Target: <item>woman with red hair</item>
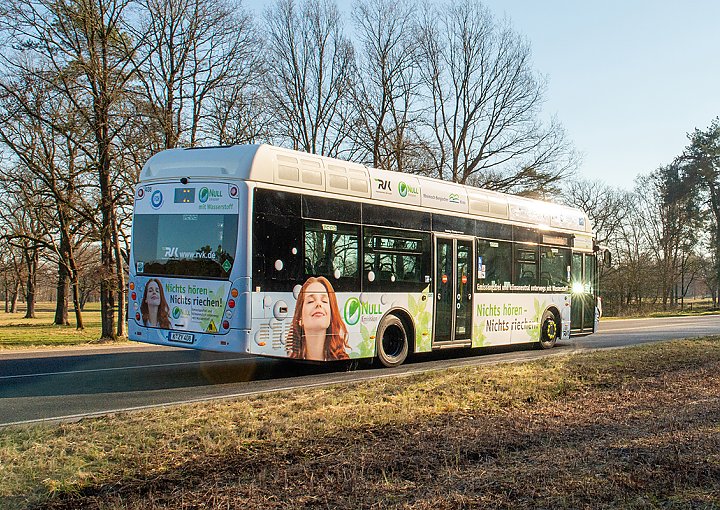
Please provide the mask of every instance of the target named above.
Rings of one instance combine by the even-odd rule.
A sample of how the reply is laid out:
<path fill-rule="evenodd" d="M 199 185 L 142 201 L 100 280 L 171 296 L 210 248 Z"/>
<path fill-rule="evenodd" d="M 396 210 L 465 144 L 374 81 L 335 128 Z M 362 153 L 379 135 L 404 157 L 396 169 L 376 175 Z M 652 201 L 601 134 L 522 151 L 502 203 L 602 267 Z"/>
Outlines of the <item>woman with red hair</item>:
<path fill-rule="evenodd" d="M 158 327 L 166 329 L 170 329 L 169 310 L 169 306 L 166 300 L 161 282 L 154 278 L 149 280 L 146 284 L 140 310 L 144 326 Z"/>
<path fill-rule="evenodd" d="M 291 329 L 288 335 L 287 347 L 290 358 L 324 361 L 349 359 L 346 349 L 348 348 L 348 331 L 341 318 L 334 289 L 329 281 L 323 277 L 310 277 L 303 285 L 298 296 Z"/>

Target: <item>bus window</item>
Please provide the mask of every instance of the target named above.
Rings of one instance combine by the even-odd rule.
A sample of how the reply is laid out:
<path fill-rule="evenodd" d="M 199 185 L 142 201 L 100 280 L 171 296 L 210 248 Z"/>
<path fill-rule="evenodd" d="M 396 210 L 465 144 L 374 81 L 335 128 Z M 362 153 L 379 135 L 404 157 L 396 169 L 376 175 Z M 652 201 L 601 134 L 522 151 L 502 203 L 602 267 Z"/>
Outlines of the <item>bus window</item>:
<path fill-rule="evenodd" d="M 479 239 L 477 242 L 477 290 L 500 290 L 498 287 L 508 286 L 511 280 L 511 271 L 512 257 L 511 242 L 493 241 Z"/>
<path fill-rule="evenodd" d="M 359 287 L 359 273 L 358 260 L 359 256 L 358 233 L 359 227 L 356 226 L 325 222 L 305 221 L 304 247 L 305 251 L 305 276 L 325 276 L 334 286 L 336 290 L 353 290 Z"/>
<path fill-rule="evenodd" d="M 410 233 L 396 230 L 367 227 L 364 230 L 364 249 L 363 286 L 369 290 L 386 291 L 422 291 L 430 281 L 425 278 L 429 276 L 429 252 L 430 238 L 429 234 L 414 232 Z"/>
<path fill-rule="evenodd" d="M 540 279 L 539 283 L 541 286 L 554 287 L 568 287 L 568 267 L 570 264 L 570 251 L 565 249 L 541 246 L 540 249 Z"/>
<path fill-rule="evenodd" d="M 328 219 L 331 221 L 337 221 L 353 223 L 360 223 L 361 215 L 361 207 L 360 203 L 339 200 L 335 198 L 324 198 L 302 195 L 302 202 L 303 218 L 324 219 Z"/>
<path fill-rule="evenodd" d="M 537 251 L 535 247 L 531 247 L 527 245 L 515 245 L 515 277 L 514 284 L 521 286 L 537 285 Z"/>
<path fill-rule="evenodd" d="M 167 276 L 182 276 L 216 278 L 228 278 L 234 262 L 237 238 L 238 218 L 236 214 L 225 215 L 219 214 L 136 214 L 134 218 L 133 231 L 134 254 L 139 274 Z"/>
<path fill-rule="evenodd" d="M 583 270 L 582 265 L 583 255 L 579 253 L 572 253 L 571 279 L 571 285 L 574 293 L 575 291 L 576 284 L 581 284 L 583 277 Z"/>
<path fill-rule="evenodd" d="M 584 289 L 585 293 L 593 294 L 594 292 L 596 273 L 596 259 L 595 255 L 585 255 L 585 268 Z"/>
<path fill-rule="evenodd" d="M 303 274 L 302 257 L 302 223 L 298 217 L 256 213 L 253 224 L 253 287 L 262 289 L 266 291 L 282 291 L 291 288 L 301 280 Z"/>

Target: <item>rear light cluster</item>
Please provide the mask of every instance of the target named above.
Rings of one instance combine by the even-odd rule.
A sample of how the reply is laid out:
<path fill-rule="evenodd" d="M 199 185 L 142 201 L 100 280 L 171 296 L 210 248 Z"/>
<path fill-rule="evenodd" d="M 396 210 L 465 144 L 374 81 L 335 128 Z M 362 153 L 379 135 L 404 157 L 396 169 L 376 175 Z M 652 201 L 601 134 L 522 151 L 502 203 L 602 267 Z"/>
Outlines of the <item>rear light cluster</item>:
<path fill-rule="evenodd" d="M 133 308 L 135 312 L 135 318 L 138 323 L 141 319 L 141 315 L 139 311 L 139 305 L 137 302 L 137 295 L 135 291 L 135 286 L 134 282 L 129 282 L 129 288 L 131 292 L 130 295 Z"/>
<path fill-rule="evenodd" d="M 222 328 L 227 331 L 230 327 L 230 320 L 233 316 L 234 310 L 237 305 L 236 298 L 240 295 L 237 289 L 233 288 L 230 293 L 231 297 L 227 303 L 227 309 L 225 313 L 225 317 L 222 323 Z"/>

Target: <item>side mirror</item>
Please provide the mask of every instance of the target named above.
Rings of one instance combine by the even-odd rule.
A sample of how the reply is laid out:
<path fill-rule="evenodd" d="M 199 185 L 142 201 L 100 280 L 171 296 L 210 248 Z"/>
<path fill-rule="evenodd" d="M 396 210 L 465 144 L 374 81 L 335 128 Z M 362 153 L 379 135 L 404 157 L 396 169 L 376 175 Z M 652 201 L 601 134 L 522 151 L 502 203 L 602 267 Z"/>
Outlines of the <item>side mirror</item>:
<path fill-rule="evenodd" d="M 609 249 L 605 249 L 603 253 L 603 263 L 604 267 L 608 268 L 611 267 L 612 261 L 612 257 L 611 253 Z"/>

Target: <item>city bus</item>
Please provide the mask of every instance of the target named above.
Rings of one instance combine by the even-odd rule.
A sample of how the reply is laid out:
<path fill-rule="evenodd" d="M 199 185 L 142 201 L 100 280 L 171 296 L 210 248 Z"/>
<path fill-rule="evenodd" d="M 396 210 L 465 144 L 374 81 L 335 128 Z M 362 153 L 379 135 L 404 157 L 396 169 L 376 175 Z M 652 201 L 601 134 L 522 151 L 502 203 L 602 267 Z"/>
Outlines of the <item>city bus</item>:
<path fill-rule="evenodd" d="M 422 176 L 370 168 L 359 164 L 263 144 L 166 150 L 151 157 L 142 169 L 135 196 L 129 275 L 129 339 L 167 346 L 313 361 L 376 359 L 389 368 L 402 364 L 409 355 L 451 348 L 475 348 L 514 344 L 532 344 L 544 350 L 573 335 L 584 335 L 597 331 L 597 269 L 599 252 L 587 215 L 583 211 L 561 205 L 499 193 Z"/>

